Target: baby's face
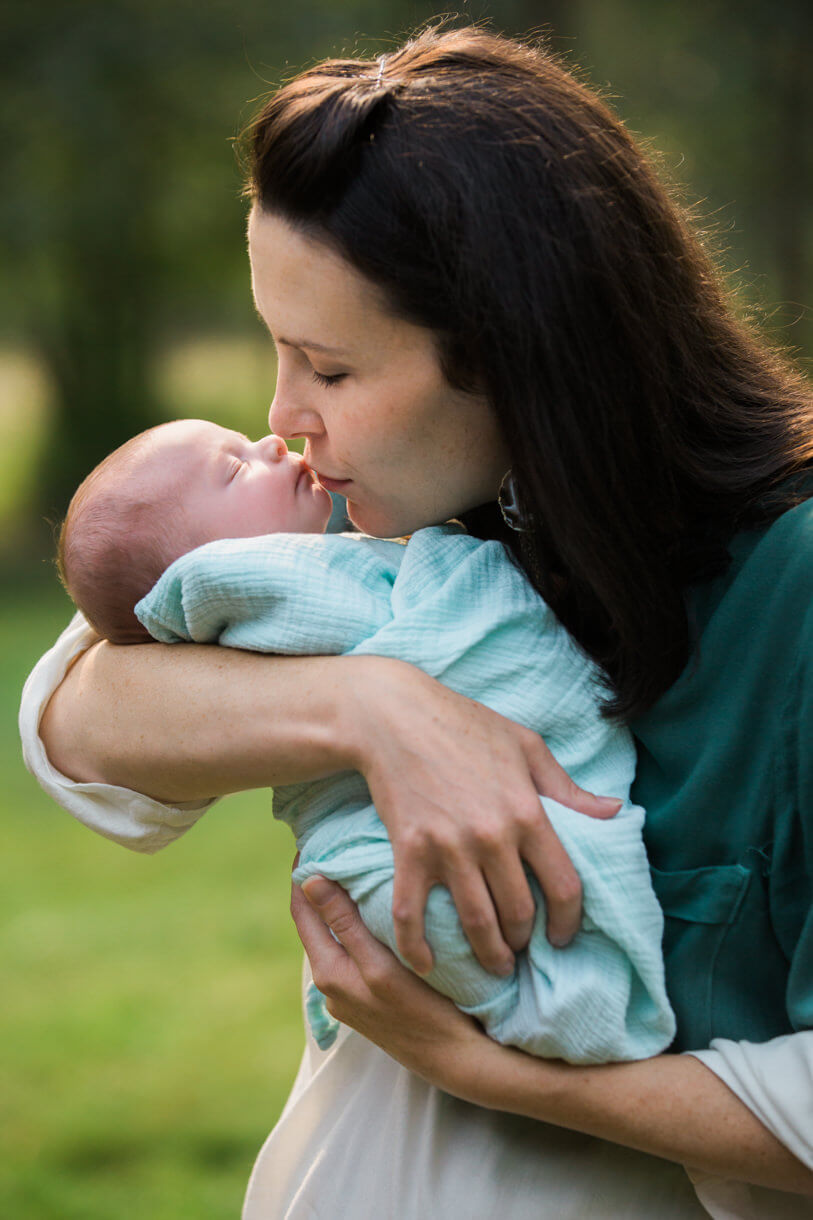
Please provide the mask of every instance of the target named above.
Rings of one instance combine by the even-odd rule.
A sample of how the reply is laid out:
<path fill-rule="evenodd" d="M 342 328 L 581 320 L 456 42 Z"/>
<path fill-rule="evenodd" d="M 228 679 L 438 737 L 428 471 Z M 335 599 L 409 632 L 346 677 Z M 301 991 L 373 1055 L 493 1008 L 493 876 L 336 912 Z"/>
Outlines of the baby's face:
<path fill-rule="evenodd" d="M 320 485 L 301 455 L 288 451 L 284 440 L 271 434 L 254 443 L 243 435 L 202 420 L 183 420 L 164 425 L 156 431 L 157 475 L 169 479 L 177 489 L 197 546 L 218 539 L 259 536 L 270 533 L 322 533 L 325 529 L 333 506 L 328 491 Z"/>

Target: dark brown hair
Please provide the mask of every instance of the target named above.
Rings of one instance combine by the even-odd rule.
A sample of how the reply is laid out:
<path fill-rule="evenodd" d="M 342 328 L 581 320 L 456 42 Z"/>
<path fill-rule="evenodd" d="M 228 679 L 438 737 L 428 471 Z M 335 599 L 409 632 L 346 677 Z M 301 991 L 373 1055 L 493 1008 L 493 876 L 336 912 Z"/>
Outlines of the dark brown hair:
<path fill-rule="evenodd" d="M 726 564 L 726 544 L 736 530 L 774 516 L 801 497 L 786 480 L 813 459 L 810 390 L 803 378 L 734 314 L 712 262 L 679 207 L 616 116 L 549 52 L 474 29 L 429 29 L 379 61 L 333 60 L 308 69 L 272 95 L 250 128 L 249 192 L 259 205 L 334 248 L 381 288 L 396 313 L 435 332 L 445 374 L 453 386 L 487 394 L 511 451 L 519 496 L 534 529 L 508 539 L 525 571 L 568 629 L 607 673 L 612 692 L 608 710 L 629 718 L 648 708 L 677 678 L 691 651 L 684 590 Z"/>

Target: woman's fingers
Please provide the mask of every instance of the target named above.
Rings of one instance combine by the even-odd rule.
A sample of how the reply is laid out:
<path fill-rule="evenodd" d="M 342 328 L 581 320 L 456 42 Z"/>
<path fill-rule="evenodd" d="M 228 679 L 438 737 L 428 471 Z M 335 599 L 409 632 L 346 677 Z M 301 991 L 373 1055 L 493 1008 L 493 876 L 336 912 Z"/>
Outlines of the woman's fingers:
<path fill-rule="evenodd" d="M 515 852 L 502 852 L 495 855 L 485 868 L 486 881 L 499 915 L 501 932 L 506 943 L 515 953 L 528 946 L 535 916 L 536 904 L 519 855 Z"/>
<path fill-rule="evenodd" d="M 481 871 L 473 869 L 449 878 L 448 885 L 464 931 L 473 951 L 481 964 L 489 972 L 500 975 L 509 975 L 514 967 L 514 956 L 509 945 L 503 937 L 493 899 Z"/>
<path fill-rule="evenodd" d="M 311 964 L 315 981 L 320 990 L 326 990 L 320 981 L 323 966 L 328 977 L 322 979 L 329 988 L 332 973 L 340 962 L 347 966 L 350 958 L 371 987 L 391 962 L 396 963 L 396 959 L 366 928 L 353 901 L 342 887 L 320 876 L 307 878 L 301 888 L 310 909 L 311 918 L 321 925 L 320 934 L 316 935 L 316 925 L 303 920 L 303 926 L 316 950 L 317 960 L 311 957 L 307 942 L 303 939 Z M 327 941 L 331 941 L 332 950 L 328 950 Z"/>
<path fill-rule="evenodd" d="M 344 947 L 334 939 L 315 907 L 307 898 L 299 885 L 292 883 L 291 890 L 291 914 L 311 965 L 312 973 L 316 982 L 316 976 L 325 977 L 346 965 L 347 953 Z M 319 878 L 324 885 L 341 892 L 339 887 Z"/>
<path fill-rule="evenodd" d="M 579 876 L 543 810 L 536 834 L 523 846 L 523 855 L 538 880 L 545 898 L 547 919 L 546 924 L 547 939 L 555 946 L 562 947 L 571 941 L 580 927 L 582 914 L 582 889 Z"/>
<path fill-rule="evenodd" d="M 551 944 L 561 947 L 569 943 L 580 927 L 582 915 L 582 888 L 578 874 L 556 835 L 542 805 L 541 816 L 523 838 L 521 849 L 523 856 L 537 877 L 545 898 L 547 917 L 547 936 Z M 533 749 L 528 754 L 533 779 L 539 793 L 585 815 L 605 819 L 615 816 L 623 805 L 620 799 L 587 793 L 576 785 L 556 760 L 542 739 L 536 737 Z"/>
<path fill-rule="evenodd" d="M 433 884 L 443 883 L 450 891 L 465 934 L 476 956 L 485 969 L 498 974 L 511 973 L 514 963 L 511 947 L 503 935 L 495 904 L 480 868 L 462 865 L 457 868 L 447 862 L 437 861 L 437 867 L 424 862 L 424 858 L 416 854 L 408 863 L 402 863 L 396 854 L 393 900 L 393 916 L 397 946 L 402 957 L 418 975 L 425 975 L 431 971 L 433 963 L 431 948 L 425 938 L 425 912 L 428 894 Z M 519 875 L 527 891 L 527 885 L 519 859 L 515 857 L 516 867 L 511 876 Z M 512 916 L 517 905 L 514 897 L 506 890 L 505 895 L 509 910 Z M 514 929 L 515 938 L 523 932 Z M 533 904 L 531 899 L 531 919 L 533 914 Z"/>
<path fill-rule="evenodd" d="M 616 798 L 592 794 L 579 787 L 556 760 L 542 739 L 535 735 L 533 745 L 528 755 L 533 780 L 540 795 L 547 796 L 572 809 L 591 817 L 605 819 L 613 817 L 620 809 L 623 802 Z"/>
<path fill-rule="evenodd" d="M 431 948 L 425 938 L 425 911 L 428 894 L 432 884 L 428 873 L 417 856 L 406 851 L 400 854 L 394 852 L 395 872 L 394 876 L 392 913 L 397 947 L 400 954 L 416 974 L 425 975 L 431 971 L 433 964 Z"/>

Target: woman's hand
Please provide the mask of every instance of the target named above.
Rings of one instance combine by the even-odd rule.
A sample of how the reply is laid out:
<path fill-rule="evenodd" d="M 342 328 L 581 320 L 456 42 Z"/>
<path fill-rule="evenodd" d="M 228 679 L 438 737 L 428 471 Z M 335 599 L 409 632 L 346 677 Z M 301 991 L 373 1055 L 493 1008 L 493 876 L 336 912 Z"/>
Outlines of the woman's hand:
<path fill-rule="evenodd" d="M 314 983 L 324 995 L 329 1013 L 379 1046 L 413 1072 L 446 1091 L 456 1092 L 457 1081 L 470 1081 L 485 1043 L 494 1047 L 476 1022 L 402 966 L 388 948 L 375 939 L 364 925 L 354 904 L 341 887 L 320 877 L 308 878 L 302 888 L 292 883 L 291 912 L 311 965 Z"/>
<path fill-rule="evenodd" d="M 466 934 L 482 966 L 496 973 L 511 973 L 514 953 L 528 943 L 536 906 L 522 865 L 525 860 L 538 879 L 546 900 L 548 937 L 553 945 L 564 946 L 575 935 L 581 920 L 581 881 L 548 821 L 538 794 L 546 795 L 586 815 L 601 818 L 614 816 L 622 802 L 589 794 L 573 784 L 537 734 L 452 691 L 415 668 L 400 662 L 371 657 L 351 708 L 355 742 L 354 766 L 364 774 L 377 810 L 389 832 L 395 859 L 393 914 L 399 952 L 418 974 L 428 973 L 432 965 L 431 951 L 424 937 L 424 911 L 429 890 L 438 883 L 449 888 Z"/>
<path fill-rule="evenodd" d="M 292 888 L 291 912 L 310 961 L 315 984 L 325 996 L 329 1013 L 379 1046 L 408 1069 L 439 1088 L 469 1102 L 563 1127 L 718 1175 L 799 1194 L 813 1195 L 813 1173 L 794 1157 L 717 1076 L 693 1056 L 667 1054 L 643 1061 L 585 1066 L 535 1058 L 491 1040 L 474 1021 L 407 971 L 389 950 L 372 937 L 347 894 L 336 884 L 315 876 Z"/>

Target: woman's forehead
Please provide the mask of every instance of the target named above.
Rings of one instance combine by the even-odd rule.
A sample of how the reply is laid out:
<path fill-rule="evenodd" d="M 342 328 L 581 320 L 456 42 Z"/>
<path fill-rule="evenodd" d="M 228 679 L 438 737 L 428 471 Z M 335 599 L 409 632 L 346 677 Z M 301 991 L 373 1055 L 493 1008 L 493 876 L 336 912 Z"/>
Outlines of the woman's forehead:
<path fill-rule="evenodd" d="M 328 355 L 353 357 L 362 349 L 404 339 L 403 328 L 414 329 L 397 317 L 388 307 L 383 292 L 329 245 L 299 231 L 278 215 L 260 210 L 256 205 L 251 214 L 248 231 L 253 290 L 257 309 L 276 342 Z"/>

